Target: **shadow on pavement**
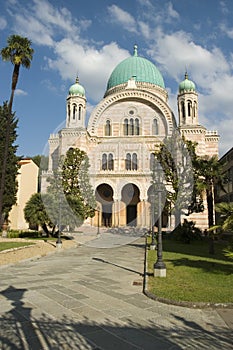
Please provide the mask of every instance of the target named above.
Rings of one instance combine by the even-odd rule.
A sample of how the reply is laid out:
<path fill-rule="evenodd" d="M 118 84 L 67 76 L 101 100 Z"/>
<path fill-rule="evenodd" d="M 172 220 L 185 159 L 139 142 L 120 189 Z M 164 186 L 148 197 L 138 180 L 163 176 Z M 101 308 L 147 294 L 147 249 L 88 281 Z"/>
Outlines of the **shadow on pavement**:
<path fill-rule="evenodd" d="M 47 349 L 60 350 L 67 349 L 120 350 L 143 349 L 147 350 L 157 349 L 166 350 L 170 349 L 177 350 L 187 348 L 187 346 L 191 349 L 232 349 L 231 336 L 231 332 L 216 328 L 213 332 L 207 331 L 194 322 L 187 322 L 184 318 L 174 315 L 174 326 L 168 329 L 164 326 L 158 326 L 153 323 L 153 319 L 143 326 L 139 325 L 133 320 L 126 318 L 119 323 L 107 319 L 98 323 L 97 321 L 92 321 L 86 317 L 78 320 L 79 315 L 77 311 L 72 318 L 62 315 L 57 319 L 53 318 L 46 314 L 41 314 L 36 318 L 32 316 L 32 308 L 24 305 L 23 298 L 28 289 L 17 289 L 12 285 L 0 293 L 11 302 L 11 309 L 2 316 L 0 316 L 0 346 L 1 350 L 14 350 L 18 349 L 22 350 L 31 349 L 36 350 Z M 177 325 L 177 319 L 181 326 L 180 329 Z"/>
<path fill-rule="evenodd" d="M 135 273 L 141 276 L 143 276 L 145 275 L 139 272 L 123 266 L 110 262 L 100 258 L 93 257 L 92 259 L 96 261 L 104 263 L 120 268 L 125 270 L 131 272 Z"/>

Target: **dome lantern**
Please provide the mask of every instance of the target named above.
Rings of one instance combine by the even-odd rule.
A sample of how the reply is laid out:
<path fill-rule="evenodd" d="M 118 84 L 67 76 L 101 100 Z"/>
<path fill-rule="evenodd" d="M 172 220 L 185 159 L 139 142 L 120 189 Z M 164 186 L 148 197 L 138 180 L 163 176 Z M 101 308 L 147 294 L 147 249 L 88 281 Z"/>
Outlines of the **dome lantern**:
<path fill-rule="evenodd" d="M 69 93 L 67 94 L 72 95 L 77 95 L 83 97 L 85 97 L 85 90 L 83 86 L 79 84 L 79 79 L 77 75 L 75 84 L 71 85 L 69 89 Z"/>
<path fill-rule="evenodd" d="M 196 90 L 196 88 L 194 82 L 188 79 L 188 74 L 186 70 L 185 74 L 185 78 L 179 85 L 179 93 L 190 92 L 195 92 Z"/>

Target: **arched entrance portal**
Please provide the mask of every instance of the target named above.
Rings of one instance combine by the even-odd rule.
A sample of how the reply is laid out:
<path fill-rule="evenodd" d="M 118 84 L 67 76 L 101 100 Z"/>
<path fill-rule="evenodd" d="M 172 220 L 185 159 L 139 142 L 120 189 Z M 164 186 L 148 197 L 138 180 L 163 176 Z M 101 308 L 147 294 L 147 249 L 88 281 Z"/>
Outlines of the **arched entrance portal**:
<path fill-rule="evenodd" d="M 137 186 L 133 184 L 128 184 L 123 187 L 122 192 L 122 200 L 125 204 L 126 208 L 126 225 L 131 226 L 137 226 L 137 206 L 140 201 L 139 196 L 140 192 Z"/>
<path fill-rule="evenodd" d="M 101 203 L 101 226 L 110 227 L 112 226 L 112 216 L 113 196 L 113 190 L 111 186 L 105 183 L 98 186 L 95 193 L 97 202 Z"/>

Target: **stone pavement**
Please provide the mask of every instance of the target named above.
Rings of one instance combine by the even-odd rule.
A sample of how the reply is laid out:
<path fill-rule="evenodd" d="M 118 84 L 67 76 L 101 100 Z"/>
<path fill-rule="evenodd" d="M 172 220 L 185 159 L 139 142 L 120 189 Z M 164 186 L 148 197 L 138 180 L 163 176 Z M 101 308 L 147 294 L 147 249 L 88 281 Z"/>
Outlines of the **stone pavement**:
<path fill-rule="evenodd" d="M 87 231 L 75 238 L 82 244 L 75 249 L 61 250 L 54 254 L 31 261 L 27 261 L 16 265 L 0 268 L 0 350 L 15 349 L 30 349 L 34 350 L 45 349 L 61 350 L 84 349 L 134 350 L 139 349 L 158 350 L 199 349 L 232 349 L 232 326 L 229 310 L 193 309 L 163 304 L 148 298 L 142 293 L 144 250 L 144 238 L 139 238 L 129 233 L 127 238 L 114 233 L 102 232 L 96 239 L 96 232 Z"/>

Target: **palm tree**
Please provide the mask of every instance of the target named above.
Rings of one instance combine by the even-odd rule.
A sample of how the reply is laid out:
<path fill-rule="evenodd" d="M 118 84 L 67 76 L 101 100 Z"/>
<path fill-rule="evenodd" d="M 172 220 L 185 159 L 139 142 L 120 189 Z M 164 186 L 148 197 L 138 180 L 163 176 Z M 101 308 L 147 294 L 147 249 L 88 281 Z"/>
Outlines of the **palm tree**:
<path fill-rule="evenodd" d="M 22 66 L 29 69 L 32 61 L 34 51 L 31 47 L 31 42 L 28 38 L 17 35 L 12 35 L 8 37 L 7 42 L 8 46 L 7 46 L 0 51 L 3 61 L 10 61 L 14 66 L 13 74 L 12 77 L 11 94 L 8 106 L 11 113 L 12 108 L 15 90 L 18 82 L 20 66 Z"/>
<path fill-rule="evenodd" d="M 206 193 L 207 206 L 208 216 L 208 225 L 210 229 L 214 224 L 214 189 L 217 185 L 223 188 L 223 179 L 222 164 L 218 160 L 217 156 L 213 156 L 211 157 L 200 157 L 196 159 L 197 172 L 199 176 L 198 181 L 198 188 Z M 213 232 L 210 236 L 210 246 L 209 253 L 214 255 L 213 236 Z"/>
<path fill-rule="evenodd" d="M 26 68 L 30 68 L 31 60 L 32 60 L 34 51 L 31 47 L 31 42 L 28 38 L 22 37 L 18 35 L 12 35 L 8 37 L 7 42 L 8 46 L 7 46 L 0 51 L 1 56 L 4 61 L 10 61 L 14 66 L 12 78 L 11 92 L 10 99 L 8 105 L 8 111 L 9 115 L 8 120 L 5 131 L 5 146 L 3 152 L 2 171 L 2 175 L 0 181 L 0 228 L 4 219 L 2 211 L 3 205 L 3 198 L 5 187 L 6 169 L 8 158 L 9 147 L 10 135 L 10 123 L 12 112 L 12 108 L 14 96 L 19 76 L 19 72 L 21 64 Z"/>
<path fill-rule="evenodd" d="M 212 230 L 219 229 L 223 231 L 228 231 L 232 233 L 233 233 L 233 202 L 223 202 L 216 204 L 215 209 L 220 215 L 219 223 L 215 226 L 212 227 Z M 227 249 L 225 249 L 225 255 L 230 258 L 233 259 L 233 241 L 231 241 Z"/>
<path fill-rule="evenodd" d="M 219 225 L 216 225 L 216 228 L 220 228 L 224 231 L 229 231 L 233 232 L 233 202 L 225 203 L 227 202 L 222 202 L 215 205 L 216 212 L 220 213 L 220 221 Z"/>

